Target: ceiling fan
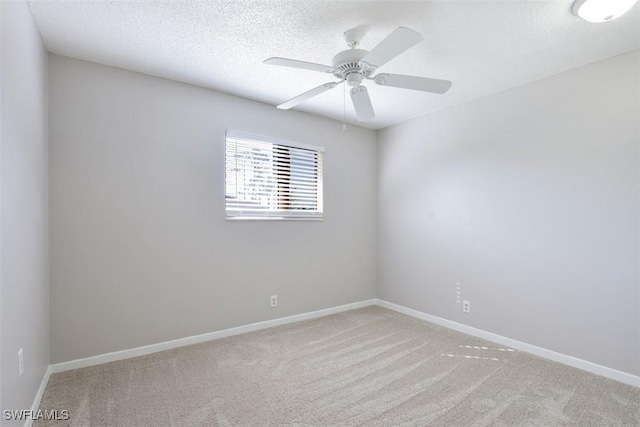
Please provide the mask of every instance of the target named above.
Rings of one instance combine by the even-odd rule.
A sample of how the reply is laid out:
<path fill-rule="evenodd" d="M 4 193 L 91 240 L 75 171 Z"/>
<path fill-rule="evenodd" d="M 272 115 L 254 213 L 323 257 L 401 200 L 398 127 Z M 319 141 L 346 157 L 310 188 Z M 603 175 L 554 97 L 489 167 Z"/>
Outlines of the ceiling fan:
<path fill-rule="evenodd" d="M 374 48 L 370 51 L 356 48 L 364 35 L 367 27 L 360 26 L 344 32 L 344 36 L 348 49 L 338 53 L 333 58 L 331 66 L 284 58 L 274 57 L 264 60 L 265 64 L 275 65 L 310 70 L 332 74 L 341 81 L 326 83 L 299 95 L 277 106 L 281 109 L 289 109 L 315 96 L 334 88 L 339 84 L 345 82 L 352 87 L 350 94 L 359 122 L 373 119 L 375 115 L 367 89 L 362 84 L 364 80 L 373 80 L 375 84 L 442 94 L 446 92 L 452 85 L 450 81 L 430 78 L 384 73 L 373 76 L 374 72 L 389 61 L 423 40 L 420 34 L 408 28 L 400 27 L 395 30 Z"/>

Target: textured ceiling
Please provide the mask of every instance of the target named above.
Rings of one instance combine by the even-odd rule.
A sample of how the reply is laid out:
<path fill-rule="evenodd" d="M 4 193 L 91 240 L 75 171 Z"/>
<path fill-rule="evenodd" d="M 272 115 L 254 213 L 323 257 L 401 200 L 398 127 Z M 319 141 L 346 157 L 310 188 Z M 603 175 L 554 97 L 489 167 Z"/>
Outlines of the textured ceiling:
<path fill-rule="evenodd" d="M 382 67 L 378 71 L 453 80 L 453 87 L 444 96 L 367 84 L 376 114 L 375 120 L 359 124 L 373 128 L 381 128 L 613 56 L 640 48 L 640 6 L 636 5 L 628 14 L 616 20 L 601 24 L 588 23 L 570 14 L 572 0 L 432 1 L 222 0 L 206 1 L 31 1 L 30 6 L 47 48 L 50 52 L 189 83 L 277 105 L 303 92 L 334 79 L 323 73 L 265 65 L 261 61 L 274 55 L 330 65 L 333 55 L 347 48 L 341 35 L 346 29 L 368 24 L 369 29 L 359 47 L 369 50 L 400 25 L 421 32 L 425 40 Z M 341 120 L 343 115 L 343 86 L 334 89 L 300 105 L 296 109 Z M 358 123 L 347 93 L 346 116 L 349 123 Z"/>

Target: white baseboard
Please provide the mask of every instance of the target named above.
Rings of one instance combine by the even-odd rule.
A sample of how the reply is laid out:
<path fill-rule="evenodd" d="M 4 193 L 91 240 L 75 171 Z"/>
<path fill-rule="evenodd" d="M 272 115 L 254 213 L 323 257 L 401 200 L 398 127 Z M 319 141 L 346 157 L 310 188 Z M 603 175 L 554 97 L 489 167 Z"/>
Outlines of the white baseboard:
<path fill-rule="evenodd" d="M 620 371 L 591 362 L 519 341 L 496 334 L 425 313 L 380 299 L 376 299 L 376 304 L 382 307 L 413 317 L 470 335 L 484 339 L 541 357 L 618 381 L 636 387 L 640 387 L 640 377 L 632 374 Z"/>
<path fill-rule="evenodd" d="M 52 367 L 53 366 L 49 365 L 46 370 L 40 385 L 33 403 L 31 409 L 32 413 L 36 413 L 39 407 L 41 402 L 52 371 Z M 24 427 L 31 427 L 33 423 L 33 419 L 27 419 L 25 422 Z"/>
<path fill-rule="evenodd" d="M 362 301 L 281 318 L 264 321 L 227 329 L 150 345 L 69 361 L 50 365 L 51 374 L 125 359 L 149 354 L 157 352 L 231 336 L 264 329 L 305 320 L 312 319 L 376 304 L 376 298 Z"/>

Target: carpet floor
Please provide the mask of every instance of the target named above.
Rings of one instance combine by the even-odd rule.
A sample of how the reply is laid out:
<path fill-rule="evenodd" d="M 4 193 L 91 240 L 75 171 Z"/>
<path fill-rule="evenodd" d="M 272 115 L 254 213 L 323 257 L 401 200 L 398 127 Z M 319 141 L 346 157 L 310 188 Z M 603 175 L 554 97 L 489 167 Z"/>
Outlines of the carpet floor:
<path fill-rule="evenodd" d="M 40 409 L 70 411 L 68 421 L 35 421 L 35 426 L 351 426 L 640 426 L 640 389 L 453 331 L 375 306 L 96 366 L 55 374 L 50 377 Z"/>

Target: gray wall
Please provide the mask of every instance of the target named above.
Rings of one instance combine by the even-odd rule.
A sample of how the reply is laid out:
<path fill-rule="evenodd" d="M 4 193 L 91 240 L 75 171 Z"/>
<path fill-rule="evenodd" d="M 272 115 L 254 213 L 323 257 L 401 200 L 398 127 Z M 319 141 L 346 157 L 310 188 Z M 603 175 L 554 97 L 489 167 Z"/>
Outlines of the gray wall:
<path fill-rule="evenodd" d="M 389 128 L 379 133 L 378 298 L 633 374 L 640 375 L 639 182 L 640 54 L 635 51 Z M 462 300 L 471 300 L 471 314 L 464 314 L 456 301 L 456 282 L 460 282 Z"/>
<path fill-rule="evenodd" d="M 294 111 L 281 111 L 272 106 L 192 86 L 101 65 L 50 55 L 50 178 L 52 362 L 60 362 L 213 331 L 264 320 L 331 307 L 375 297 L 376 275 L 376 132 L 352 126 L 343 134 L 341 123 Z M 324 183 L 325 221 L 226 221 L 224 215 L 224 132 L 229 128 L 325 146 Z M 279 295 L 279 307 L 269 308 L 269 295 Z"/>
<path fill-rule="evenodd" d="M 0 5 L 1 15 L 1 71 L 0 222 L 0 335 L 2 388 L 0 409 L 30 409 L 49 362 L 49 292 L 48 269 L 47 98 L 47 55 L 26 3 L 1 1 Z M 17 352 L 21 347 L 24 353 L 24 375 L 18 378 L 18 363 Z M 6 425 L 21 425 L 22 422 L 7 422 Z"/>

